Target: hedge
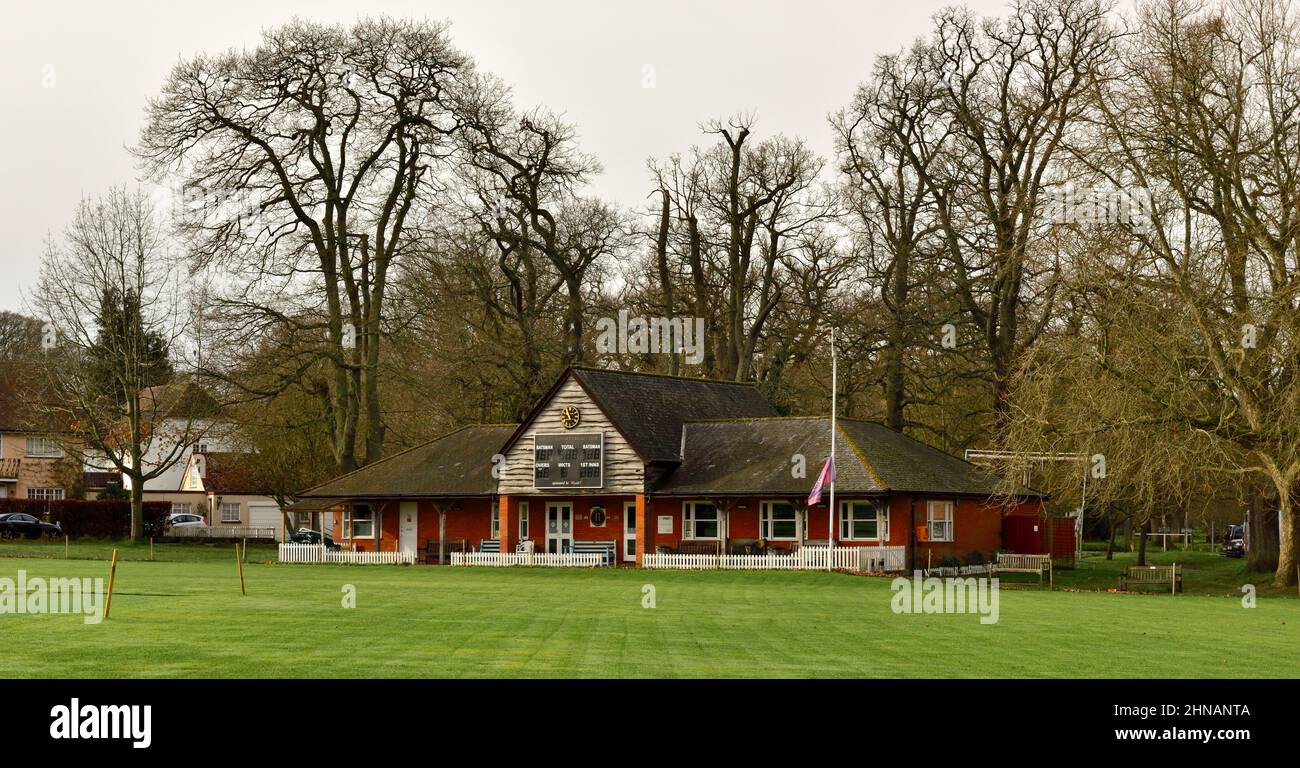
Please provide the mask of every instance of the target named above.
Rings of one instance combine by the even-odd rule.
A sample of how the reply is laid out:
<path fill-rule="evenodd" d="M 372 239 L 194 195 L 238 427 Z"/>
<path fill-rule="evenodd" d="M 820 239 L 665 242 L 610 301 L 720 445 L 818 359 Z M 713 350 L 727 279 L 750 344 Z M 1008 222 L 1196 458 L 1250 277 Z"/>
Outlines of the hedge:
<path fill-rule="evenodd" d="M 52 500 L 4 498 L 0 500 L 0 514 L 22 512 L 61 526 L 68 538 L 125 538 L 130 535 L 131 503 L 125 500 Z M 143 503 L 143 515 L 146 534 L 157 530 L 171 510 L 171 502 L 147 501 Z"/>

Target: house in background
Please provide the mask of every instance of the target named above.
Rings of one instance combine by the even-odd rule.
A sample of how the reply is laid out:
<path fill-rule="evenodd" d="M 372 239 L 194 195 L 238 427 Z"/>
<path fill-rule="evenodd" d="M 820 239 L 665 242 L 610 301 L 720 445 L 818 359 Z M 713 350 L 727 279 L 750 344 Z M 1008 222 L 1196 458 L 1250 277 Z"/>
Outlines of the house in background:
<path fill-rule="evenodd" d="M 72 437 L 66 425 L 59 425 L 54 418 L 34 406 L 37 396 L 30 385 L 28 373 L 21 365 L 11 364 L 0 368 L 0 498 L 22 498 L 56 500 L 73 497 L 75 489 L 69 488 L 69 459 L 63 445 Z"/>
<path fill-rule="evenodd" d="M 209 512 L 208 517 L 214 535 L 244 536 L 283 539 L 283 526 L 279 504 L 268 495 L 268 489 L 258 481 L 255 469 L 256 454 L 231 452 L 200 452 L 191 454 L 186 464 L 173 506 L 175 512 L 179 505 L 197 503 Z"/>
<path fill-rule="evenodd" d="M 149 388 L 141 393 L 141 411 L 151 421 L 146 426 L 150 438 L 141 461 L 146 469 L 153 469 L 172 459 L 170 465 L 157 476 L 144 482 L 145 500 L 163 500 L 158 494 L 172 494 L 180 489 L 190 455 L 197 453 L 227 452 L 235 449 L 237 426 L 222 416 L 220 405 L 206 390 L 192 382 L 178 382 Z M 130 478 L 125 478 L 126 488 L 131 489 Z"/>
<path fill-rule="evenodd" d="M 434 542 L 453 540 L 467 548 L 510 551 L 526 540 L 538 551 L 557 553 L 608 548 L 622 564 L 642 563 L 648 553 L 791 551 L 810 544 L 876 548 L 895 567 L 984 559 L 1005 548 L 1005 520 L 1013 518 L 1044 520 L 1043 495 L 1026 488 L 1004 495 L 994 474 L 870 421 L 840 420 L 837 426 L 837 509 L 830 510 L 828 495 L 809 508 L 808 494 L 831 447 L 828 417 L 780 418 L 752 385 L 579 367 L 567 369 L 519 426 L 469 426 L 301 493 L 300 497 L 331 509 L 335 540 L 358 550 L 419 552 Z"/>

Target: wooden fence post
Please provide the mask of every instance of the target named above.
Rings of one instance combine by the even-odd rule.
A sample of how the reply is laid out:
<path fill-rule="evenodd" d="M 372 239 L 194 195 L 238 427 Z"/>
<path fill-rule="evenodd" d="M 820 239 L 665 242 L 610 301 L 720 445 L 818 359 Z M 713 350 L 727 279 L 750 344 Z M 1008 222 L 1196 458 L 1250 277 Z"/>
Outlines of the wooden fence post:
<path fill-rule="evenodd" d="M 118 550 L 113 548 L 111 559 L 108 592 L 105 605 L 104 618 L 108 618 L 111 607 L 111 600 L 114 586 L 116 565 L 118 554 Z"/>

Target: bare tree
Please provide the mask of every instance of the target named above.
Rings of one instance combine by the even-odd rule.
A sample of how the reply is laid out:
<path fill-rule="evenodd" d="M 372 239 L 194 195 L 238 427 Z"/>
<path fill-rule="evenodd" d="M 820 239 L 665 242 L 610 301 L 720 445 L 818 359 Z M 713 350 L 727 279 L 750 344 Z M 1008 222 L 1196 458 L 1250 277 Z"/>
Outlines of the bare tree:
<path fill-rule="evenodd" d="M 427 217 L 442 188 L 441 173 L 459 122 L 452 108 L 472 62 L 451 46 L 444 24 L 379 19 L 362 21 L 349 28 L 297 21 L 265 33 L 258 48 L 197 56 L 175 66 L 158 97 L 151 100 L 137 152 L 147 172 L 156 179 L 180 177 L 186 198 L 182 231 L 189 236 L 196 268 L 218 266 L 237 278 L 213 300 L 212 336 L 225 338 L 236 357 L 268 338 L 289 340 L 293 349 L 276 381 L 260 383 L 250 394 L 267 397 L 294 383 L 304 366 L 304 350 L 328 361 L 333 448 L 337 470 L 348 471 L 357 465 L 357 433 L 364 431 L 364 462 L 382 455 L 384 440 L 379 370 L 386 295 L 393 265 L 420 239 L 410 223 Z"/>
<path fill-rule="evenodd" d="M 79 452 L 81 442 L 130 481 L 132 510 L 131 537 L 143 537 L 143 491 L 145 482 L 158 477 L 184 457 L 206 427 L 192 418 L 191 411 L 178 412 L 179 399 L 158 394 L 172 380 L 171 354 L 179 348 L 188 329 L 159 217 L 145 194 L 118 187 L 100 198 L 82 200 L 60 242 L 50 242 L 43 260 L 33 308 L 54 327 L 57 344 L 48 351 L 43 368 L 52 394 L 41 405 L 62 423 L 69 424 Z"/>

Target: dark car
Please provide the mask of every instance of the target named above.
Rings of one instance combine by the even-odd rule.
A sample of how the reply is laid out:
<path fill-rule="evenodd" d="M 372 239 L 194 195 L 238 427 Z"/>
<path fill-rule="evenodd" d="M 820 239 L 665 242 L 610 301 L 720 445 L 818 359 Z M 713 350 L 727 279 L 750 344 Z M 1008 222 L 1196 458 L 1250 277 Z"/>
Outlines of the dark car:
<path fill-rule="evenodd" d="M 289 543 L 319 545 L 321 541 L 321 534 L 319 531 L 305 528 L 302 528 L 289 535 Z M 330 535 L 325 535 L 325 545 L 327 549 L 336 551 L 341 549 L 340 545 L 336 544 Z"/>
<path fill-rule="evenodd" d="M 1242 557 L 1246 554 L 1244 542 L 1244 536 L 1245 534 L 1243 525 L 1230 525 L 1224 535 L 1223 542 L 1224 547 L 1222 553 L 1225 557 Z"/>
<path fill-rule="evenodd" d="M 25 513 L 6 513 L 0 515 L 0 538 L 9 539 L 23 538 L 36 539 L 43 537 L 55 538 L 63 535 L 61 526 L 44 522 L 33 516 Z"/>

